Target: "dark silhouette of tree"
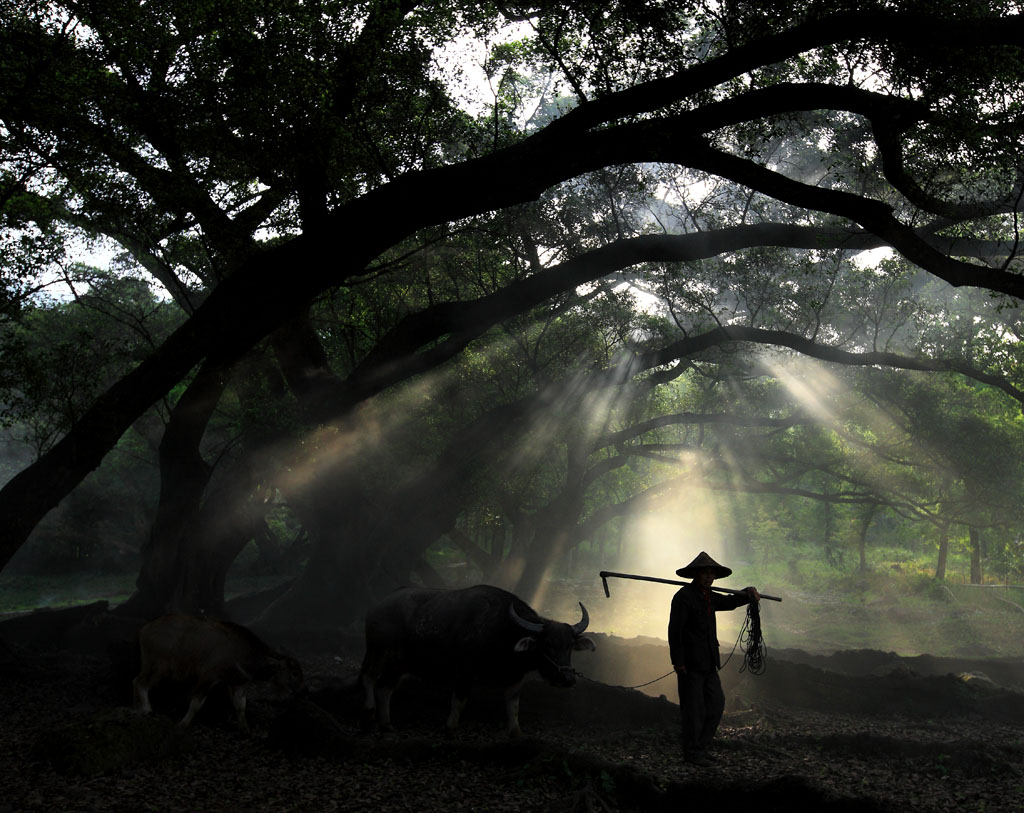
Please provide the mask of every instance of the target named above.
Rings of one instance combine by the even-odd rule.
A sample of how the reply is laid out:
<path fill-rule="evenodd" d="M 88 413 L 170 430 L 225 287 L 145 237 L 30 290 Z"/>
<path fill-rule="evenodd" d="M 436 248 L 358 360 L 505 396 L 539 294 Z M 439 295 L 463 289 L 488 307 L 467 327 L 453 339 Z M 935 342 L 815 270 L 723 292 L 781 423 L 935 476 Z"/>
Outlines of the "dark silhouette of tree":
<path fill-rule="evenodd" d="M 471 4 L 370 3 L 361 17 L 346 5 L 275 3 L 270 10 L 242 3 L 218 12 L 175 2 L 156 8 L 110 0 L 37 6 L 8 0 L 0 48 L 7 86 L 1 95 L 4 213 L 11 223 L 61 224 L 114 238 L 163 284 L 188 315 L 180 327 L 82 412 L 57 444 L 0 489 L 0 562 L 7 562 L 45 513 L 82 480 L 147 408 L 191 376 L 197 394 L 209 374 L 229 371 L 268 336 L 308 422 L 343 420 L 368 399 L 454 359 L 494 327 L 611 276 L 656 279 L 655 267 L 693 263 L 756 246 L 849 251 L 882 246 L 947 284 L 1021 298 L 1016 219 L 1022 190 L 1015 94 L 1020 94 L 1022 20 L 985 6 L 852 11 L 795 4 L 766 13 L 738 3 L 717 18 L 701 6 L 639 14 L 634 4 L 549 4 L 539 9 Z M 428 288 L 426 301 L 358 346 L 346 370 L 328 371 L 322 349 L 287 328 L 302 323 L 315 299 L 358 281 L 399 279 L 408 256 L 451 244 L 466 224 L 487 224 L 532 202 L 550 216 L 523 228 L 515 244 L 531 271 L 484 294 Z M 465 27 L 485 31 L 501 20 L 529 20 L 531 59 L 573 92 L 553 118 L 519 127 L 511 120 L 512 79 L 503 82 L 490 115 L 473 121 L 432 72 L 431 50 Z M 1020 398 L 1013 380 L 968 358 L 832 346 L 811 330 L 726 322 L 710 329 L 676 320 L 683 337 L 665 335 L 638 348 L 630 361 L 654 383 L 674 377 L 695 354 L 735 341 L 769 344 L 831 362 L 959 372 Z M 563 202 L 590 189 L 622 191 L 613 175 L 621 167 L 672 167 L 674 173 L 724 184 L 717 218 L 694 217 L 688 234 L 639 234 L 620 204 L 570 208 Z M 440 505 L 422 523 L 424 541 L 452 527 L 452 505 Z M 204 482 L 204 467 L 191 440 L 179 449 L 195 465 L 189 489 Z M 349 506 L 359 502 L 359 485 L 350 482 Z M 545 263 L 538 245 L 562 255 Z M 411 481 L 416 505 L 428 503 Z"/>

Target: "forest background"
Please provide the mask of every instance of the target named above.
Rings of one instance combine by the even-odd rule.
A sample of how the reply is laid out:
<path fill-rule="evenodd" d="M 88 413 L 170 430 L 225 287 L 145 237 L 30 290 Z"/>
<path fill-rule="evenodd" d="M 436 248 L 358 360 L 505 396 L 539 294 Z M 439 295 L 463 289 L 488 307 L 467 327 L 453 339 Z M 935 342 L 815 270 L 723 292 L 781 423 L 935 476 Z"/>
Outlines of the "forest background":
<path fill-rule="evenodd" d="M 459 586 L 484 580 L 514 590 L 547 614 L 575 618 L 575 599 L 587 602 L 597 630 L 662 636 L 670 593 L 622 583 L 605 604 L 596 572 L 606 568 L 669 577 L 702 549 L 735 568 L 736 580 L 788 598 L 764 612 L 778 644 L 1012 655 L 1024 632 L 1024 567 L 1024 456 L 1020 232 L 1023 30 L 1016 3 L 790 3 L 764 13 L 755 3 L 605 3 L 327 2 L 137 3 L 0 1 L 6 23 L 0 40 L 0 377 L 3 441 L 0 505 L 3 610 L 110 596 L 127 615 L 152 616 L 169 609 L 223 614 L 226 595 L 265 589 L 260 629 L 357 625 L 365 608 L 400 583 Z"/>

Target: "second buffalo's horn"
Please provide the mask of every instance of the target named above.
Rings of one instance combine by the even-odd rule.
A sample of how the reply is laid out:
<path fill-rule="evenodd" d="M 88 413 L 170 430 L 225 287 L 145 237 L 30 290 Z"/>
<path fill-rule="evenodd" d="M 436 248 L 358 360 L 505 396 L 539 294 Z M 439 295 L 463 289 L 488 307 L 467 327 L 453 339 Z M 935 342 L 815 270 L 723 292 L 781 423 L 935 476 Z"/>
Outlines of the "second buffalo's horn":
<path fill-rule="evenodd" d="M 589 615 L 584 605 L 580 602 L 579 602 L 582 612 L 582 617 L 580 621 L 572 627 L 574 634 L 578 636 L 582 634 L 587 629 L 589 622 Z"/>

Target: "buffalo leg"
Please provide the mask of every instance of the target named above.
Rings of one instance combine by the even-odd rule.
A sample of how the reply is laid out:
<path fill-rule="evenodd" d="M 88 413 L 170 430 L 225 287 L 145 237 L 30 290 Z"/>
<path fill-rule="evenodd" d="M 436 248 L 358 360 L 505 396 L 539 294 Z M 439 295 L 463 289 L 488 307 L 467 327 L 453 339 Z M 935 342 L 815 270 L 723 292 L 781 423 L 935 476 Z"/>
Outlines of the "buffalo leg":
<path fill-rule="evenodd" d="M 143 674 L 141 674 L 133 680 L 134 698 L 134 707 L 136 711 L 149 714 L 152 711 L 148 695 L 149 689 L 151 684 L 145 680 Z"/>
<path fill-rule="evenodd" d="M 381 730 L 386 731 L 390 731 L 393 729 L 390 718 L 390 700 L 394 690 L 392 686 L 382 686 L 378 685 L 374 691 L 377 708 L 378 719 Z"/>
<path fill-rule="evenodd" d="M 365 673 L 360 675 L 364 693 L 364 709 L 371 711 L 375 711 L 375 685 L 376 681 L 369 675 Z"/>
<path fill-rule="evenodd" d="M 187 728 L 190 724 L 196 713 L 201 709 L 205 702 L 207 696 L 205 691 L 198 690 L 192 694 L 189 707 L 185 715 L 178 725 L 181 728 Z"/>
<path fill-rule="evenodd" d="M 372 731 L 375 725 L 386 730 L 390 729 L 390 690 L 382 687 L 378 687 L 378 678 L 365 671 L 360 675 L 364 691 L 364 710 L 361 725 L 362 729 L 367 732 Z"/>
<path fill-rule="evenodd" d="M 508 730 L 508 734 L 510 738 L 519 738 L 521 734 L 518 718 L 520 693 L 522 688 L 523 682 L 521 681 L 509 687 L 504 692 L 506 708 L 506 714 Z"/>
<path fill-rule="evenodd" d="M 143 656 L 142 667 L 137 677 L 133 680 L 134 700 L 134 710 L 144 713 L 148 713 L 152 711 L 149 699 L 149 691 L 161 678 L 159 669 L 155 668 L 150 660 Z"/>
<path fill-rule="evenodd" d="M 386 731 L 392 730 L 390 718 L 390 699 L 394 689 L 401 680 L 404 673 L 403 665 L 395 658 L 389 654 L 372 653 L 367 651 L 361 670 L 361 680 L 364 691 L 364 712 L 363 727 L 365 731 L 372 728 L 375 715 L 379 727 Z"/>
<path fill-rule="evenodd" d="M 381 729 L 387 731 L 391 730 L 390 711 L 390 699 L 393 692 L 393 686 L 387 685 L 380 679 L 376 679 L 369 673 L 363 672 L 361 676 L 364 692 L 364 713 L 362 725 L 364 730 L 370 730 L 375 720 Z"/>
<path fill-rule="evenodd" d="M 249 731 L 245 713 L 246 707 L 246 690 L 244 685 L 231 687 L 231 692 L 232 702 L 236 712 L 239 728 L 244 731 Z"/>
<path fill-rule="evenodd" d="M 377 679 L 374 685 L 374 696 L 380 728 L 384 731 L 392 731 L 390 712 L 390 702 L 393 692 L 402 680 L 406 672 L 404 663 L 394 658 L 388 658 L 382 665 Z"/>
<path fill-rule="evenodd" d="M 448 734 L 452 734 L 457 728 L 459 724 L 461 713 L 465 706 L 468 700 L 468 692 L 462 690 L 456 689 L 452 695 L 450 711 L 445 727 Z"/>
<path fill-rule="evenodd" d="M 375 679 L 365 671 L 361 675 L 361 680 L 364 692 L 364 709 L 365 717 L 372 721 L 375 717 L 376 712 L 375 691 Z"/>

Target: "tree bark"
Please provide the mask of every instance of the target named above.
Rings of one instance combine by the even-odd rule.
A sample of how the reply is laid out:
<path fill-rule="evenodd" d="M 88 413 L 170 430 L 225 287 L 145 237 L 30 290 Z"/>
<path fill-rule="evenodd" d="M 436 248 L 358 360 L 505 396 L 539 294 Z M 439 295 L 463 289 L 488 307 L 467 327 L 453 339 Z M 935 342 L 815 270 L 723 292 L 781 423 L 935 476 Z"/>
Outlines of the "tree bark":
<path fill-rule="evenodd" d="M 217 364 L 207 363 L 202 366 L 173 409 L 160 446 L 161 474 L 160 498 L 149 541 L 143 550 L 136 592 L 117 609 L 117 613 L 139 617 L 153 617 L 170 611 L 217 616 L 224 615 L 224 591 L 228 570 L 246 544 L 261 532 L 265 509 L 250 500 L 258 479 L 254 470 L 256 456 L 252 442 L 242 444 L 236 461 L 221 465 L 219 477 L 200 451 L 210 419 L 226 388 L 227 371 Z M 254 395 L 247 384 L 251 377 L 250 364 L 244 363 L 236 371 L 238 396 L 243 403 Z"/>
<path fill-rule="evenodd" d="M 203 493 L 208 485 L 213 469 L 203 458 L 200 448 L 208 423 L 225 389 L 225 371 L 220 365 L 208 363 L 203 365 L 172 409 L 159 448 L 160 470 L 160 495 L 149 539 L 141 550 L 142 560 L 134 594 L 117 608 L 118 613 L 139 617 L 152 618 L 169 611 L 197 609 L 176 605 L 180 582 L 188 563 L 190 543 L 197 533 Z"/>
<path fill-rule="evenodd" d="M 183 551 L 183 565 L 175 586 L 174 607 L 181 611 L 204 614 L 213 617 L 225 617 L 225 589 L 228 571 L 245 546 L 258 534 L 263 518 L 262 506 L 251 501 L 255 483 L 245 459 L 222 475 L 220 487 L 211 489 L 204 504 L 196 530 L 195 543 L 187 546 Z"/>
<path fill-rule="evenodd" d="M 482 581 L 489 583 L 493 580 L 494 575 L 501 563 L 501 554 L 496 555 L 493 540 L 490 551 L 479 545 L 467 534 L 459 528 L 453 528 L 448 532 L 448 536 L 452 541 L 466 556 L 472 565 L 480 571 Z"/>

